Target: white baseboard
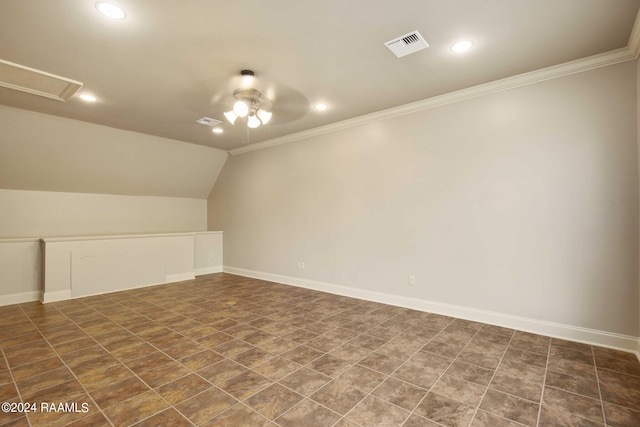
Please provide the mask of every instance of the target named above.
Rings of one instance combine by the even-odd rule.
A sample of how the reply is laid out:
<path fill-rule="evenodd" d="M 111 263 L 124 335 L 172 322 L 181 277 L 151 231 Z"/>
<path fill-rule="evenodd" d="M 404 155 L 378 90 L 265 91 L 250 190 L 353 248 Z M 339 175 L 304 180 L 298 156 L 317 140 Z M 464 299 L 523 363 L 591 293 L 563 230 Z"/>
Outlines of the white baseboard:
<path fill-rule="evenodd" d="M 194 272 L 185 272 L 187 273 L 183 273 L 168 275 L 166 275 L 166 283 L 178 282 L 179 281 L 191 280 L 195 278 Z"/>
<path fill-rule="evenodd" d="M 38 291 L 32 291 L 30 292 L 24 292 L 4 295 L 0 295 L 0 306 L 3 306 L 28 302 L 37 301 L 39 300 L 40 292 Z"/>
<path fill-rule="evenodd" d="M 71 290 L 65 290 L 61 291 L 56 291 L 42 292 L 40 299 L 41 303 L 47 303 L 71 299 Z"/>
<path fill-rule="evenodd" d="M 425 300 L 322 282 L 227 266 L 223 266 L 223 272 L 270 281 L 376 302 L 485 323 L 557 338 L 617 349 L 634 353 L 640 358 L 640 338 L 608 332 L 506 314 Z"/>
<path fill-rule="evenodd" d="M 219 273 L 223 271 L 223 267 L 224 266 L 221 265 L 217 266 L 208 267 L 200 268 L 196 268 L 195 271 L 195 276 L 199 276 L 209 274 Z"/>

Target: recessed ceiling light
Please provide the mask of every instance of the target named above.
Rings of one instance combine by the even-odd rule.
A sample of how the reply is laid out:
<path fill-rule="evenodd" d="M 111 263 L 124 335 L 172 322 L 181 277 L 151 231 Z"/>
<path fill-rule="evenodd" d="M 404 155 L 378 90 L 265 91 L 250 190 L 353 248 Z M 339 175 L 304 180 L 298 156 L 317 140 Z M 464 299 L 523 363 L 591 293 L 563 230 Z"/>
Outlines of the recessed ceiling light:
<path fill-rule="evenodd" d="M 95 7 L 96 7 L 98 11 L 109 18 L 114 19 L 120 20 L 126 18 L 126 12 L 120 7 L 108 2 L 101 1 L 101 2 L 96 3 Z"/>
<path fill-rule="evenodd" d="M 212 129 L 212 132 L 216 134 L 221 134 L 225 131 L 221 128 L 217 127 Z"/>
<path fill-rule="evenodd" d="M 84 93 L 79 95 L 79 97 L 83 100 L 87 102 L 94 102 L 98 99 L 96 97 L 92 95 L 87 93 Z"/>
<path fill-rule="evenodd" d="M 451 46 L 450 50 L 455 53 L 460 53 L 469 50 L 474 44 L 474 42 L 470 40 L 462 40 L 455 43 Z"/>
<path fill-rule="evenodd" d="M 328 109 L 328 105 L 324 103 L 316 103 L 313 108 L 317 111 L 324 111 Z"/>

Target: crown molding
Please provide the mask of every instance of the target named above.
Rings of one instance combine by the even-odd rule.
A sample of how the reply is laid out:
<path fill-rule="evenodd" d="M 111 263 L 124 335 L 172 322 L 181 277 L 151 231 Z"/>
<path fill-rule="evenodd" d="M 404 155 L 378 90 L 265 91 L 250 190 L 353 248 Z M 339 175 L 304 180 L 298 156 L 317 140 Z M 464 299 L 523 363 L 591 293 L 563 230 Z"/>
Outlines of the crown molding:
<path fill-rule="evenodd" d="M 629 51 L 633 54 L 636 59 L 640 56 L 640 10 L 639 10 L 629 39 L 627 47 Z"/>
<path fill-rule="evenodd" d="M 252 144 L 228 151 L 232 156 L 288 143 L 295 142 L 313 137 L 330 133 L 417 112 L 444 105 L 462 101 L 540 82 L 587 71 L 636 59 L 640 41 L 640 26 L 637 19 L 632 36 L 634 43 L 630 39 L 629 48 L 622 48 L 596 55 L 537 70 L 429 98 L 415 102 L 322 126 Z M 636 53 L 630 49 L 636 49 Z"/>

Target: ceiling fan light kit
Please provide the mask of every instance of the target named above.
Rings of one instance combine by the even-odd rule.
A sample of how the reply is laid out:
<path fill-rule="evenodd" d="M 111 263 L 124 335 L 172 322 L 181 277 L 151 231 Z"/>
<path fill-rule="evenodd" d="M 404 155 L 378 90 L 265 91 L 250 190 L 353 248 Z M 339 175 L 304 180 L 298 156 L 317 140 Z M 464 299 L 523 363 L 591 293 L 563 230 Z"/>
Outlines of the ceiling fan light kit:
<path fill-rule="evenodd" d="M 264 97 L 260 91 L 254 88 L 243 88 L 237 89 L 233 92 L 233 97 L 235 101 L 232 110 L 225 112 L 224 115 L 228 121 L 233 125 L 238 118 L 247 117 L 247 126 L 252 129 L 266 124 L 270 121 L 272 114 L 269 110 L 271 106 L 269 100 Z M 244 77 L 254 77 L 254 72 L 250 70 L 242 70 L 241 75 Z"/>

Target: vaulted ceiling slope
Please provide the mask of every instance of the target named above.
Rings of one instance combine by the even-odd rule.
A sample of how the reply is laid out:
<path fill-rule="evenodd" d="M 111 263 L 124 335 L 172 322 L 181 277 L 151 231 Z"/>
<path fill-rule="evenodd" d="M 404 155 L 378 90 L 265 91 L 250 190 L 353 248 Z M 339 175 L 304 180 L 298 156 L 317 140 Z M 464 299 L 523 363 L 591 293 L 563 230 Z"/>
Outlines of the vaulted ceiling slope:
<path fill-rule="evenodd" d="M 640 0 L 406 0 L 393 2 L 386 0 L 344 0 L 203 1 L 113 0 L 127 11 L 126 20 L 109 20 L 98 13 L 92 0 L 45 1 L 39 0 L 1 0 L 0 5 L 0 59 L 84 82 L 83 91 L 94 94 L 98 100 L 90 105 L 75 97 L 64 103 L 0 87 L 0 104 L 227 150 L 231 150 L 500 79 L 626 47 L 640 6 Z M 209 127 L 194 123 L 204 115 L 223 121 L 240 69 L 254 69 L 259 83 L 273 101 L 273 122 L 256 129 L 222 123 L 223 133 L 215 136 Z M 383 43 L 415 30 L 419 31 L 431 47 L 399 59 L 393 56 Z M 473 39 L 474 47 L 465 54 L 454 54 L 449 47 L 458 39 Z M 324 113 L 315 112 L 309 105 L 321 101 L 330 104 Z"/>

